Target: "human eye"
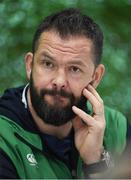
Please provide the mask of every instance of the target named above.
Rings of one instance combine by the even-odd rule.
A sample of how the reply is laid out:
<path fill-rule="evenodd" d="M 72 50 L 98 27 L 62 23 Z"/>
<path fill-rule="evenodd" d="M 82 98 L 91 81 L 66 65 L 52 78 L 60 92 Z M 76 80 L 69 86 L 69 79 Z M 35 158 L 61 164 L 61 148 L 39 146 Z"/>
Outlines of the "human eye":
<path fill-rule="evenodd" d="M 81 72 L 81 69 L 79 67 L 75 66 L 71 66 L 69 69 L 71 73 L 77 74 Z"/>
<path fill-rule="evenodd" d="M 52 69 L 54 67 L 54 63 L 48 60 L 44 60 L 44 62 L 43 63 L 45 68 Z"/>

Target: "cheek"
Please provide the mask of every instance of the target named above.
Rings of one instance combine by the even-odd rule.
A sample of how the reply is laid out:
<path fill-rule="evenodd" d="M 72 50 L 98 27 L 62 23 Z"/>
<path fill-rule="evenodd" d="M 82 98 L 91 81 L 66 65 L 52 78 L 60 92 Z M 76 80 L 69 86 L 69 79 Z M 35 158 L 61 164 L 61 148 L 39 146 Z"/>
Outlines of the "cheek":
<path fill-rule="evenodd" d="M 89 77 L 85 75 L 84 77 L 80 78 L 73 80 L 75 79 L 70 79 L 69 82 L 70 88 L 73 93 L 75 96 L 76 97 L 80 97 L 82 94 L 83 89 L 86 87 L 87 87 L 91 80 L 91 76 L 89 79 Z"/>
<path fill-rule="evenodd" d="M 85 86 L 85 85 L 78 82 L 74 82 L 76 83 L 72 83 L 70 86 L 70 88 L 73 93 L 75 97 L 80 97 Z"/>
<path fill-rule="evenodd" d="M 49 75 L 45 74 L 42 72 L 37 70 L 33 70 L 32 74 L 35 86 L 35 87 L 42 88 L 44 87 L 45 88 L 49 86 L 51 79 Z"/>

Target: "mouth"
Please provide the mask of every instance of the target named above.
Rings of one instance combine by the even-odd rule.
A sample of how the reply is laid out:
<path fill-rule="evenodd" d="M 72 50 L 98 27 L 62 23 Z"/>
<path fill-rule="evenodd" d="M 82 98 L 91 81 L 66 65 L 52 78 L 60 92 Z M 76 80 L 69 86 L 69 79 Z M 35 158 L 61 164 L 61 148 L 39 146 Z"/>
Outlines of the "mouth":
<path fill-rule="evenodd" d="M 66 97 L 59 95 L 46 95 L 45 98 L 45 100 L 49 102 L 51 104 L 55 104 L 57 106 L 61 104 L 62 105 L 69 103 L 69 99 Z"/>
<path fill-rule="evenodd" d="M 51 96 L 56 100 L 60 101 L 64 101 L 66 98 L 67 100 L 67 98 L 60 95 L 53 95 L 55 96 Z"/>

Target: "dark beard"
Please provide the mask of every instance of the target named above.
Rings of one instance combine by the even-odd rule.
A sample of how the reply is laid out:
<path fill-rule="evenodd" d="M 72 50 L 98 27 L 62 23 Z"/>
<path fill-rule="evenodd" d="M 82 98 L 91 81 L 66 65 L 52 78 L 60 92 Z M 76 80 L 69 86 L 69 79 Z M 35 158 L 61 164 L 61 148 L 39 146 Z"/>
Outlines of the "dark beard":
<path fill-rule="evenodd" d="M 73 94 L 65 92 L 64 90 L 59 91 L 56 89 L 51 90 L 43 89 L 40 90 L 40 92 L 39 94 L 36 88 L 35 88 L 32 76 L 31 77 L 30 82 L 30 86 L 31 102 L 34 109 L 38 116 L 46 123 L 51 125 L 58 126 L 63 125 L 68 122 L 76 116 L 76 115 L 72 110 L 72 106 L 74 105 L 83 110 L 86 111 L 86 103 L 87 99 L 83 96 L 82 96 L 79 98 L 75 98 Z M 49 104 L 44 98 L 45 95 L 50 95 L 52 96 L 59 95 L 63 97 L 67 98 L 71 101 L 67 105 L 63 107 L 59 105 L 56 104 L 54 105 Z"/>

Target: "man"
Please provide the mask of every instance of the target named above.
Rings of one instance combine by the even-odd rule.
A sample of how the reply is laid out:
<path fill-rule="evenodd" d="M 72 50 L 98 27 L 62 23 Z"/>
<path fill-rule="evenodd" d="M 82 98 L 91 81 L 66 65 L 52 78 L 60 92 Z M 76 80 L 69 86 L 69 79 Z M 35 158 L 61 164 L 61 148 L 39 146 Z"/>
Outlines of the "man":
<path fill-rule="evenodd" d="M 107 169 L 110 164 L 110 157 L 108 151 L 116 155 L 120 154 L 123 150 L 125 146 L 126 126 L 126 122 L 124 116 L 118 112 L 104 107 L 103 102 L 101 98 L 95 89 L 99 84 L 103 75 L 105 70 L 104 65 L 100 63 L 103 41 L 103 35 L 98 25 L 89 17 L 82 14 L 78 9 L 67 9 L 45 18 L 36 31 L 33 41 L 32 52 L 27 53 L 25 57 L 26 71 L 29 82 L 26 86 L 7 90 L 1 98 L 0 103 L 0 125 L 1 129 L 0 134 L 0 178 L 22 178 L 26 179 L 39 178 L 51 179 L 49 178 L 61 179 L 82 178 L 84 171 L 86 175 Z"/>

